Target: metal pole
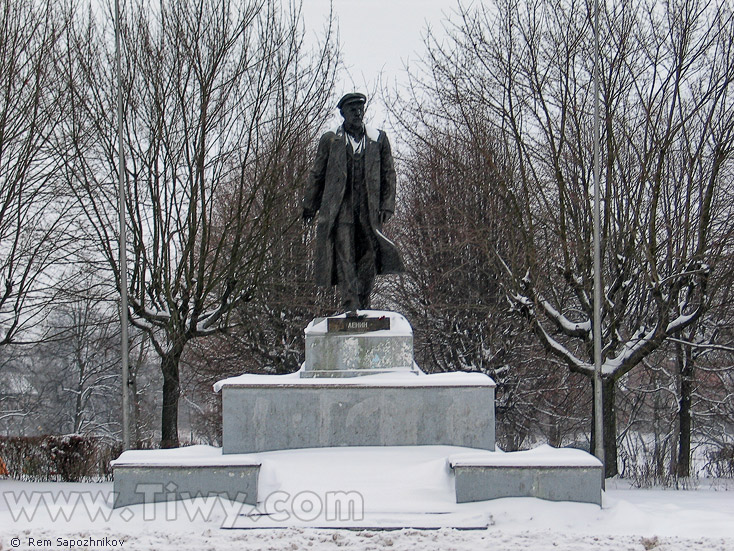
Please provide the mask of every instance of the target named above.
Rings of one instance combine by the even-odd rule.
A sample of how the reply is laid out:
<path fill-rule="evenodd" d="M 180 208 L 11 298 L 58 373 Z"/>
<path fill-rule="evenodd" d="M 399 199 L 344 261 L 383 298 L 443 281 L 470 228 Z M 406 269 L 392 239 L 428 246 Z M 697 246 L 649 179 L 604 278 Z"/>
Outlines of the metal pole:
<path fill-rule="evenodd" d="M 600 58 L 599 35 L 599 0 L 595 0 L 594 5 L 594 96 L 593 161 L 594 208 L 593 216 L 594 280 L 593 342 L 594 352 L 594 406 L 595 428 L 595 455 L 602 463 L 602 487 L 604 487 L 605 469 L 603 422 L 602 360 L 601 309 L 602 299 L 601 256 L 600 231 L 600 206 L 601 202 L 600 185 L 600 109 L 599 86 L 599 62 Z"/>
<path fill-rule="evenodd" d="M 126 233 L 125 208 L 125 197 L 124 174 L 125 176 L 122 106 L 121 48 L 120 41 L 120 19 L 119 0 L 115 0 L 115 64 L 117 76 L 117 120 L 118 142 L 118 176 L 119 244 L 119 278 L 121 301 L 120 305 L 121 335 L 122 383 L 122 440 L 123 450 L 130 450 L 129 367 L 128 303 L 127 288 Z"/>

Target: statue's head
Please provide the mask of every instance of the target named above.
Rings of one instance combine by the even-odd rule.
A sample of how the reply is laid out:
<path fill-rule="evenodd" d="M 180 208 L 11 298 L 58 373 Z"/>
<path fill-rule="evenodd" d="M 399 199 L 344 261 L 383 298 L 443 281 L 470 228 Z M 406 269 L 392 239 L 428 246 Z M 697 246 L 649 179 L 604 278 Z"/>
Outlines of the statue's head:
<path fill-rule="evenodd" d="M 364 109 L 366 101 L 366 95 L 359 93 L 353 92 L 345 95 L 340 99 L 337 105 L 343 118 L 347 127 L 356 128 L 362 126 L 364 114 Z"/>

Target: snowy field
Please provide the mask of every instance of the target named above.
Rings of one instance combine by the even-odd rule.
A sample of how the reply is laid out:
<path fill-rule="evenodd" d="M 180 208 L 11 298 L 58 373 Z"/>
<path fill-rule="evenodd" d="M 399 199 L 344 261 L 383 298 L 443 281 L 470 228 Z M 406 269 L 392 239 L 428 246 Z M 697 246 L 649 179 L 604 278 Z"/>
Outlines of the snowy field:
<path fill-rule="evenodd" d="M 453 481 L 445 463 L 445 451 L 436 446 L 421 448 L 353 448 L 259 453 L 263 459 L 257 508 L 216 498 L 191 500 L 110 509 L 112 483 L 37 483 L 0 480 L 0 551 L 37 549 L 212 550 L 386 549 L 401 550 L 486 550 L 661 551 L 734 551 L 734 480 L 698 480 L 692 490 L 638 490 L 621 481 L 609 481 L 601 509 L 595 505 L 549 502 L 532 498 L 511 498 L 473 504 L 454 504 Z"/>

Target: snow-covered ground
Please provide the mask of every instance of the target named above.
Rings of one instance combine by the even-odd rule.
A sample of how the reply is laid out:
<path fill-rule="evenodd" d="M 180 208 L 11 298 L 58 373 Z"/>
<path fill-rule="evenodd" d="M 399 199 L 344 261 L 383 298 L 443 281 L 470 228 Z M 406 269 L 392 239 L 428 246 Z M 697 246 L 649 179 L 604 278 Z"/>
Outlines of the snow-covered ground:
<path fill-rule="evenodd" d="M 112 483 L 36 483 L 0 480 L 0 551 L 37 549 L 234 550 L 268 549 L 283 550 L 315 549 L 474 550 L 581 550 L 734 551 L 734 481 L 698 480 L 693 490 L 634 490 L 622 481 L 609 481 L 601 509 L 596 505 L 550 502 L 532 498 L 511 498 L 479 503 L 455 504 L 450 470 L 446 466 L 446 450 L 439 446 L 419 448 L 354 448 L 286 451 L 257 454 L 263 459 L 257 508 L 216 498 L 133 506 L 114 510 L 110 507 Z"/>

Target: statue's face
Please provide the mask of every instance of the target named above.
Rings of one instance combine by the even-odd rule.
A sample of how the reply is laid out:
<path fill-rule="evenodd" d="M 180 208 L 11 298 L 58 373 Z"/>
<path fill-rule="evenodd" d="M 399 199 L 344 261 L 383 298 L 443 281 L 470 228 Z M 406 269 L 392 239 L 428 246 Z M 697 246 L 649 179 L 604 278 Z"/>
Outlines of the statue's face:
<path fill-rule="evenodd" d="M 345 122 L 348 127 L 356 128 L 361 127 L 364 115 L 364 104 L 360 102 L 352 102 L 343 106 L 341 110 L 341 114 L 343 117 Z"/>

